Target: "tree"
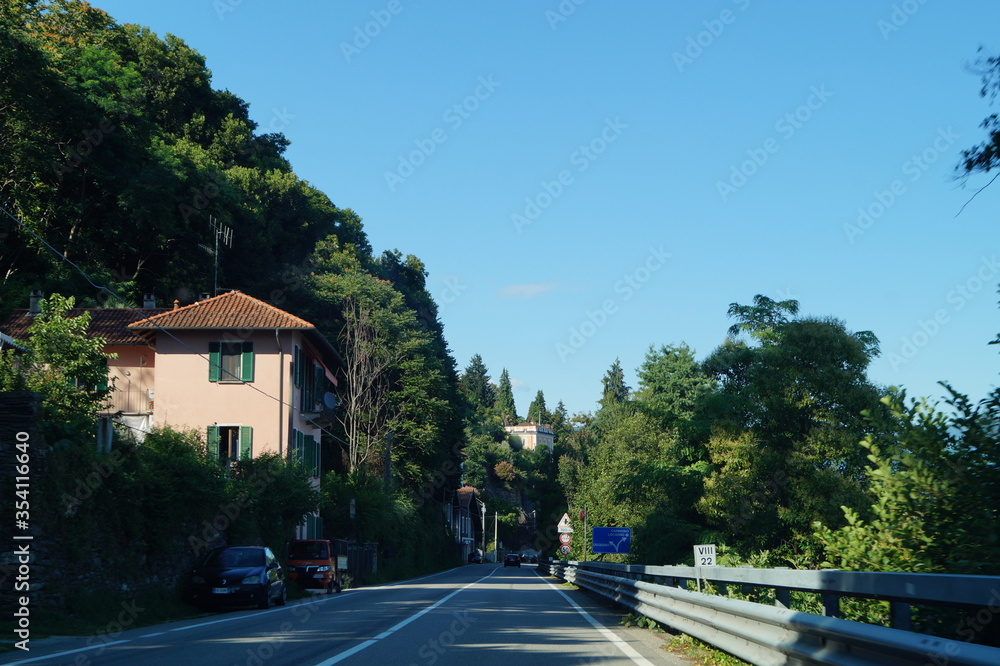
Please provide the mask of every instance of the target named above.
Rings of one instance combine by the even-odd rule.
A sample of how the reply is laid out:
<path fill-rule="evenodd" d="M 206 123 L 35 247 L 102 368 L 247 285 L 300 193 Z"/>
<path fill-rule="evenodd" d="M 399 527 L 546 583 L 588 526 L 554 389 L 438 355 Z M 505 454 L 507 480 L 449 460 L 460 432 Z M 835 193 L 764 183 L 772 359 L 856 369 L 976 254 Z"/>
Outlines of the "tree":
<path fill-rule="evenodd" d="M 546 407 L 543 391 L 539 388 L 534 399 L 529 406 L 527 417 L 527 421 L 542 424 L 548 424 L 551 419 Z"/>
<path fill-rule="evenodd" d="M 958 166 L 960 174 L 967 176 L 975 172 L 989 173 L 993 169 L 1000 166 L 1000 115 L 993 113 L 986 117 L 980 125 L 986 130 L 987 138 L 979 144 L 963 151 L 961 160 Z M 981 75 L 980 96 L 988 99 L 991 104 L 995 102 L 1000 89 L 1000 56 L 988 56 L 983 54 L 983 48 L 979 49 L 980 56 L 975 65 Z"/>
<path fill-rule="evenodd" d="M 866 471 L 871 480 L 871 520 L 865 520 L 851 507 L 842 507 L 847 524 L 835 530 L 820 522 L 815 523 L 813 537 L 827 565 L 849 570 L 861 570 L 996 575 L 1000 568 L 1000 440 L 997 424 L 1000 391 L 995 391 L 976 407 L 967 398 L 945 385 L 951 396 L 947 401 L 950 410 L 943 413 L 925 401 L 906 401 L 905 392 L 882 399 L 891 415 L 873 414 L 873 418 L 890 419 L 862 442 L 871 464 Z"/>
<path fill-rule="evenodd" d="M 487 369 L 480 354 L 474 354 L 461 378 L 459 383 L 461 391 L 473 412 L 485 414 L 492 408 L 496 400 L 494 388 L 490 380 Z"/>
<path fill-rule="evenodd" d="M 105 342 L 102 338 L 88 336 L 90 317 L 86 312 L 77 316 L 69 316 L 75 302 L 71 296 L 67 298 L 54 294 L 41 302 L 41 314 L 37 315 L 31 325 L 26 351 L 22 353 L 10 349 L 0 352 L 0 391 L 26 390 L 39 392 L 43 398 L 42 422 L 55 426 L 65 427 L 68 431 L 92 433 L 98 414 L 105 405 L 112 386 L 109 380 L 107 360 L 112 357 L 104 352 Z"/>
<path fill-rule="evenodd" d="M 679 346 L 662 346 L 657 350 L 651 345 L 638 372 L 639 385 L 634 397 L 652 411 L 666 428 L 673 428 L 693 418 L 695 410 L 703 398 L 712 388 L 712 382 L 702 371 L 695 359 L 693 351 L 683 343 Z"/>
<path fill-rule="evenodd" d="M 602 396 L 600 403 L 602 407 L 606 407 L 610 405 L 623 403 L 628 399 L 630 388 L 625 384 L 623 371 L 620 364 L 620 360 L 617 357 L 615 361 L 606 373 L 602 381 Z"/>
<path fill-rule="evenodd" d="M 505 367 L 502 372 L 496 394 L 495 402 L 497 411 L 502 421 L 504 426 L 512 426 L 519 422 L 510 379 L 507 369 Z"/>
<path fill-rule="evenodd" d="M 837 521 L 843 504 L 861 510 L 865 505 L 865 455 L 858 443 L 874 427 L 863 415 L 863 411 L 880 409 L 879 391 L 866 377 L 867 366 L 878 352 L 878 339 L 867 330 L 852 334 L 840 320 L 829 318 L 788 318 L 799 310 L 796 301 L 775 302 L 759 295 L 752 306 L 730 305 L 730 313 L 739 320 L 729 334 L 746 333 L 760 343 L 754 348 L 730 339 L 703 363 L 718 381 L 719 391 L 704 402 L 700 418 L 716 422 L 714 432 L 705 446 L 714 469 L 705 486 L 705 495 L 699 505 L 708 520 L 742 550 L 775 548 L 796 533 L 805 533 L 814 520 Z M 733 522 L 734 511 L 739 511 L 740 520 Z"/>

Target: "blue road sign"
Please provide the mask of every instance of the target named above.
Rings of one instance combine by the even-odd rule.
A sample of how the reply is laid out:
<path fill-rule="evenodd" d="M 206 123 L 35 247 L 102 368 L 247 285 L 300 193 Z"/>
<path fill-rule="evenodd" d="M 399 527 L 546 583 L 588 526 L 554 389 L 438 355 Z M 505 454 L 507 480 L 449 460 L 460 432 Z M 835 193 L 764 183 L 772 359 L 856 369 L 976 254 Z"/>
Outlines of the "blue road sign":
<path fill-rule="evenodd" d="M 629 553 L 631 541 L 631 528 L 625 527 L 594 527 L 592 537 L 592 553 Z"/>

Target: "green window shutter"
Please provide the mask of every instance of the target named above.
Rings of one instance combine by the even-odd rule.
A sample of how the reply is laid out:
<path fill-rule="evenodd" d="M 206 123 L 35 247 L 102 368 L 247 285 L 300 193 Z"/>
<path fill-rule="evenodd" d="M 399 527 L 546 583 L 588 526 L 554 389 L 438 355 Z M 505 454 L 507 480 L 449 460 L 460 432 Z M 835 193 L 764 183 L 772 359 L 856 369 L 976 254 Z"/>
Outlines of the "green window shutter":
<path fill-rule="evenodd" d="M 301 388 L 302 384 L 302 351 L 300 347 L 296 345 L 294 348 L 293 361 L 293 383 L 296 388 Z"/>
<path fill-rule="evenodd" d="M 221 349 L 220 342 L 209 342 L 209 382 L 215 382 L 219 381 L 221 366 Z"/>
<path fill-rule="evenodd" d="M 206 445 L 207 451 L 210 457 L 217 460 L 219 456 L 219 442 L 220 444 L 219 430 L 219 426 L 208 426 L 207 428 Z"/>
<path fill-rule="evenodd" d="M 311 476 L 318 476 L 317 461 L 318 463 L 317 447 L 316 438 L 312 435 L 305 435 L 305 455 L 304 460 L 306 464 L 307 468 L 310 472 Z"/>
<path fill-rule="evenodd" d="M 239 453 L 238 458 L 253 458 L 252 445 L 252 432 L 253 428 L 249 426 L 241 426 L 239 436 Z"/>
<path fill-rule="evenodd" d="M 250 382 L 254 381 L 254 360 L 253 343 L 246 340 L 243 344 L 242 363 L 241 380 L 245 382 Z"/>
<path fill-rule="evenodd" d="M 303 432 L 296 430 L 295 433 L 295 453 L 296 459 L 302 460 L 304 452 L 304 445 L 305 437 Z"/>

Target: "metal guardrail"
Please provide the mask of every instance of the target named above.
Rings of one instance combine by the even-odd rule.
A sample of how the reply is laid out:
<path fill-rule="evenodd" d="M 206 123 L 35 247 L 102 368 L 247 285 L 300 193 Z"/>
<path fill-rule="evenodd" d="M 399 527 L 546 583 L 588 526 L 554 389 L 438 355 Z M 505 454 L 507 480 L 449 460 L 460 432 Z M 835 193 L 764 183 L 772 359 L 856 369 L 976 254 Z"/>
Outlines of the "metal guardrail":
<path fill-rule="evenodd" d="M 987 608 L 991 614 L 1000 613 L 1000 577 L 972 576 L 706 567 L 697 572 L 694 567 L 648 567 L 607 563 L 542 561 L 539 568 L 559 578 L 595 592 L 652 619 L 704 641 L 753 664 L 829 664 L 847 666 L 885 666 L 908 665 L 933 666 L 997 666 L 1000 662 L 1000 649 L 919 634 L 901 629 L 864 624 L 835 617 L 841 595 L 891 601 L 893 621 L 909 623 L 909 604 L 935 604 Z M 691 591 L 685 585 L 698 578 L 718 584 L 764 587 L 776 590 L 775 606 Z M 826 616 L 790 610 L 787 596 L 791 589 L 823 594 Z"/>

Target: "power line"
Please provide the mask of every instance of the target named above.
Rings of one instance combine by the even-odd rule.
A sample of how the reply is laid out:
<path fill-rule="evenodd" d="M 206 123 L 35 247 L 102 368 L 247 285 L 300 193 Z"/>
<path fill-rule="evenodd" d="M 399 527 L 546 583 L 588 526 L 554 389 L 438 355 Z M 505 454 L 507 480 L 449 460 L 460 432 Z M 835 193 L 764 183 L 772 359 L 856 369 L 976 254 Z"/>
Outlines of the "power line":
<path fill-rule="evenodd" d="M 133 307 L 108 287 L 97 284 L 87 275 L 85 271 L 58 251 L 37 233 L 8 211 L 5 205 L 0 204 L 0 209 L 22 230 L 29 234 L 60 259 L 77 271 L 93 288 L 114 298 L 127 309 L 135 313 L 143 320 L 153 325 L 157 331 L 161 332 L 211 365 L 211 359 L 195 349 L 172 333 L 155 322 L 139 310 Z M 250 383 L 243 383 L 248 387 L 288 408 L 301 416 L 304 412 L 290 403 L 265 391 Z M 316 426 L 323 432 L 342 444 L 347 444 L 321 426 Z"/>

